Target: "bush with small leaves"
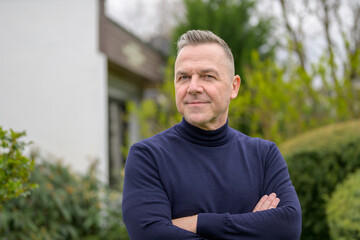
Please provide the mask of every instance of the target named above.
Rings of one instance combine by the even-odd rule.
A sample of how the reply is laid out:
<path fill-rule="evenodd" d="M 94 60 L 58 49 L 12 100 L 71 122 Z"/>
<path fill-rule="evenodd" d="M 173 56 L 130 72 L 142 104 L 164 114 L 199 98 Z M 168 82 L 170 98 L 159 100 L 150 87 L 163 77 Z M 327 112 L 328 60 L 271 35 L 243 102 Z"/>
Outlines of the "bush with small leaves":
<path fill-rule="evenodd" d="M 36 188 L 36 184 L 29 182 L 30 173 L 33 169 L 34 165 L 34 161 L 27 158 L 23 153 L 25 146 L 29 144 L 21 140 L 22 137 L 25 136 L 25 132 L 16 132 L 11 129 L 9 131 L 5 130 L 0 126 L 0 209 L 2 204 L 10 199 L 29 195 L 31 189 Z"/>
<path fill-rule="evenodd" d="M 30 239 L 35 240 L 62 240 L 83 239 L 87 240 L 118 239 L 128 239 L 127 233 L 121 217 L 121 193 L 118 191 L 111 190 L 101 183 L 96 176 L 96 164 L 93 164 L 86 175 L 75 174 L 67 168 L 58 163 L 52 163 L 44 161 L 40 164 L 36 164 L 34 172 L 31 176 L 31 180 L 39 185 L 38 189 L 33 190 L 31 195 L 24 198 L 13 199 L 8 201 L 4 204 L 4 210 L 0 215 L 0 239 L 13 240 L 26 240 Z"/>
<path fill-rule="evenodd" d="M 343 183 L 339 184 L 334 192 L 327 205 L 327 218 L 328 224 L 330 228 L 330 233 L 331 239 L 336 240 L 360 240 L 360 200 L 359 202 L 360 194 L 360 169 L 354 174 L 353 174 L 346 179 Z"/>

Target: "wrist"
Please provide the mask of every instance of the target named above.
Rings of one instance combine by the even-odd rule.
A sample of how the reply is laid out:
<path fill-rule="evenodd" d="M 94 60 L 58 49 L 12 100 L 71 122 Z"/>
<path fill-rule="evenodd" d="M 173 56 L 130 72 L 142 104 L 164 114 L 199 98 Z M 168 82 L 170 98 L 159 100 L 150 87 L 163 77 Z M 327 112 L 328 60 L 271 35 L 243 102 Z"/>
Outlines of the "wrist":
<path fill-rule="evenodd" d="M 177 226 L 178 227 L 191 232 L 196 233 L 197 225 L 198 215 L 194 215 L 192 216 L 186 217 L 174 219 L 172 221 L 173 225 Z"/>

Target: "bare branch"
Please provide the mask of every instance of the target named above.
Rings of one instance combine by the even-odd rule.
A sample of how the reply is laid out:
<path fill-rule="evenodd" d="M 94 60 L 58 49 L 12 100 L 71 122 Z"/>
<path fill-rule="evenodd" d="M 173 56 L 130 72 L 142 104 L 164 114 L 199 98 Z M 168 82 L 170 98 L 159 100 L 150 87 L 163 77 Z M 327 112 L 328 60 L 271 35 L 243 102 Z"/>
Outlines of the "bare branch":
<path fill-rule="evenodd" d="M 356 40 L 355 41 L 355 44 L 354 48 L 355 50 L 360 48 L 360 2 L 355 3 L 355 0 L 352 4 L 351 8 L 353 9 L 353 15 L 354 19 L 352 29 L 352 39 Z"/>
<path fill-rule="evenodd" d="M 286 28 L 290 35 L 294 44 L 294 50 L 298 56 L 300 63 L 303 69 L 305 70 L 305 56 L 302 45 L 295 31 L 290 24 L 289 19 L 287 13 L 287 9 L 286 5 L 285 0 L 279 0 L 281 5 L 283 17 L 284 19 Z"/>
<path fill-rule="evenodd" d="M 330 14 L 331 8 L 330 4 L 328 0 L 321 0 L 320 2 L 322 6 L 324 13 L 324 18 L 322 19 L 322 23 L 324 28 L 327 45 L 328 52 L 330 57 L 329 56 L 329 61 L 331 69 L 331 76 L 335 86 L 339 86 L 336 74 L 336 64 L 334 58 L 334 44 L 331 38 L 330 33 L 330 24 L 331 26 L 330 18 Z"/>

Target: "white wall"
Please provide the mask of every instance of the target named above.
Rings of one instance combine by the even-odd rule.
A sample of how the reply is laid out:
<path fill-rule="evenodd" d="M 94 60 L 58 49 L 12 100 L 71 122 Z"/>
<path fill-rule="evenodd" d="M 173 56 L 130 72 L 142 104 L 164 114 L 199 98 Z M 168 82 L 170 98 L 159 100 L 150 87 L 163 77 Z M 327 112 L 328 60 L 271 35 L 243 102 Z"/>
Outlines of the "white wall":
<path fill-rule="evenodd" d="M 0 0 L 0 125 L 6 128 L 12 128 L 16 130 L 26 130 L 28 139 L 33 140 L 36 146 L 40 147 L 44 155 L 51 154 L 59 158 L 63 158 L 65 163 L 71 165 L 76 171 L 85 172 L 91 158 L 99 158 L 101 162 L 99 168 L 104 179 L 107 172 L 107 74 L 106 58 L 98 51 L 98 0 Z"/>

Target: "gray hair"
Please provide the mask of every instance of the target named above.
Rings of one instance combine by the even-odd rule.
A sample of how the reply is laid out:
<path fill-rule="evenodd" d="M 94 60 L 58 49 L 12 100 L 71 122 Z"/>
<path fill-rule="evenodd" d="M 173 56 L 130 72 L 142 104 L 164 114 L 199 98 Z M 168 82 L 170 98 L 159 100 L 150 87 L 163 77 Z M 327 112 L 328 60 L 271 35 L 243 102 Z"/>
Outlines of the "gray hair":
<path fill-rule="evenodd" d="M 234 76 L 234 58 L 230 48 L 229 47 L 225 41 L 218 36 L 216 35 L 212 32 L 208 30 L 189 30 L 180 37 L 177 43 L 177 52 L 178 54 L 183 47 L 190 45 L 197 45 L 202 44 L 213 43 L 217 44 L 221 47 L 222 47 L 229 61 L 230 69 L 231 72 Z"/>

